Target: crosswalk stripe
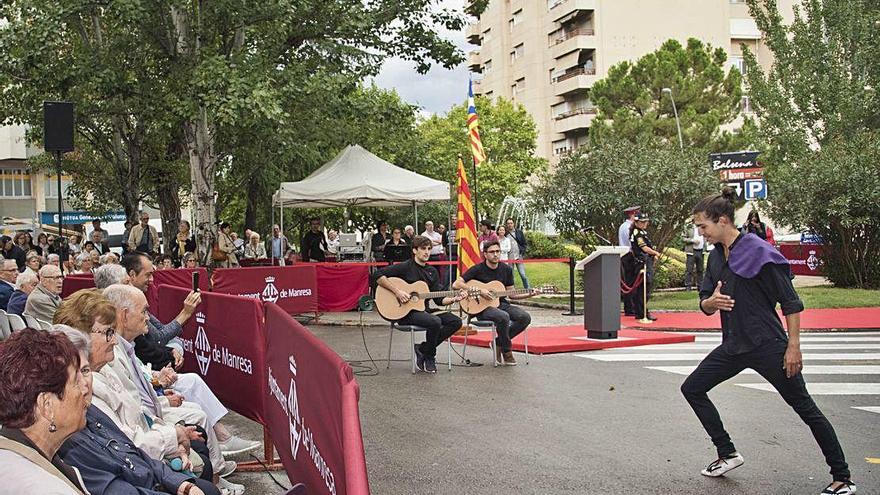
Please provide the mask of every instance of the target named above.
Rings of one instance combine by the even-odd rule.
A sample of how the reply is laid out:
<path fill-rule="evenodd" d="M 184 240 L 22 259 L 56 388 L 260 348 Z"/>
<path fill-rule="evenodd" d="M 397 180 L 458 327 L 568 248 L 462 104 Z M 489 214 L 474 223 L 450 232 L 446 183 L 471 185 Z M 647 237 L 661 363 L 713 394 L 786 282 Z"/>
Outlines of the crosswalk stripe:
<path fill-rule="evenodd" d="M 880 395 L 880 383 L 808 383 L 806 384 L 808 392 L 812 395 Z M 737 383 L 736 385 L 741 387 L 772 392 L 776 391 L 770 383 L 753 383 L 745 384 Z"/>
<path fill-rule="evenodd" d="M 876 337 L 868 336 L 854 336 L 850 334 L 834 336 L 819 336 L 801 335 L 801 342 L 804 343 L 813 342 L 817 343 L 822 342 L 835 343 L 846 342 L 859 343 L 880 342 L 880 336 Z M 721 342 L 721 335 L 716 336 L 695 336 L 695 342 L 700 343 Z"/>
<path fill-rule="evenodd" d="M 806 375 L 880 375 L 880 365 L 811 365 L 804 368 L 801 372 Z M 696 368 L 696 366 L 648 366 L 647 369 L 655 370 L 687 376 L 691 374 Z M 745 369 L 739 375 L 757 375 L 758 373 L 751 369 Z"/>
<path fill-rule="evenodd" d="M 803 350 L 875 350 L 880 349 L 880 343 L 874 344 L 852 343 L 821 343 L 815 344 L 802 342 L 800 349 Z M 682 343 L 678 344 L 661 344 L 641 346 L 630 348 L 634 351 L 643 350 L 669 350 L 673 351 L 688 350 L 711 350 L 718 346 L 718 343 Z"/>
<path fill-rule="evenodd" d="M 872 406 L 858 407 L 854 406 L 851 408 L 868 412 L 876 413 L 880 414 L 880 406 Z"/>
<path fill-rule="evenodd" d="M 697 353 L 632 353 L 596 352 L 591 354 L 576 353 L 575 356 L 599 361 L 610 362 L 655 361 L 701 361 L 705 356 L 705 354 Z M 811 354 L 807 353 L 802 355 L 804 362 L 821 360 L 830 361 L 843 361 L 880 360 L 880 353 L 843 353 Z"/>

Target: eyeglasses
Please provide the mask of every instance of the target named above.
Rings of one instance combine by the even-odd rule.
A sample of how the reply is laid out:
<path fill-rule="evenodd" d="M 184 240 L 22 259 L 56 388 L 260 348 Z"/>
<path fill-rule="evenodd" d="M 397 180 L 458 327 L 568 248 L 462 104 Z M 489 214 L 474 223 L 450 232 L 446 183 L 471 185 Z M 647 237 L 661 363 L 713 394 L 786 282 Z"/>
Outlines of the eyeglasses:
<path fill-rule="evenodd" d="M 111 327 L 109 327 L 105 330 L 99 330 L 95 331 L 94 329 L 91 333 L 96 334 L 102 334 L 105 336 L 106 342 L 110 342 L 115 334 L 116 333 L 115 328 Z"/>

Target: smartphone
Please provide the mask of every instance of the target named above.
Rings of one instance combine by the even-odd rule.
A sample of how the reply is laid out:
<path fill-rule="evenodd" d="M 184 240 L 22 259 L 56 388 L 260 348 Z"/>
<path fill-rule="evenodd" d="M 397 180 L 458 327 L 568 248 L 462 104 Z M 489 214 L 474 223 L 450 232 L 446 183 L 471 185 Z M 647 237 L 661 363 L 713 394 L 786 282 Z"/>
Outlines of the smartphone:
<path fill-rule="evenodd" d="M 192 272 L 192 289 L 195 293 L 200 291 L 199 285 L 200 279 L 200 272 L 196 271 Z"/>

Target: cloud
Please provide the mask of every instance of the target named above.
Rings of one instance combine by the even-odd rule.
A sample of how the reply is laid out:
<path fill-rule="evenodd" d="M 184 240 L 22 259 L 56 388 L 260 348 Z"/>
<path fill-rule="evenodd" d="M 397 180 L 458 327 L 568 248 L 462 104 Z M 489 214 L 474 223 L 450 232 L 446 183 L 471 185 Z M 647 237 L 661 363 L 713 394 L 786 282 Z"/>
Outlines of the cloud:
<path fill-rule="evenodd" d="M 373 80 L 380 88 L 396 90 L 404 101 L 421 107 L 423 114 L 443 114 L 453 105 L 463 103 L 467 97 L 467 85 L 469 73 L 465 62 L 453 69 L 448 70 L 440 66 L 434 66 L 427 74 L 421 75 L 416 71 L 414 63 L 398 58 L 393 58 L 386 61 L 380 72 Z M 453 42 L 459 49 L 466 53 L 476 48 L 466 41 L 464 31 L 453 31 L 441 30 L 442 35 Z M 464 4 L 463 0 L 442 0 L 438 6 L 442 7 L 462 11 Z"/>

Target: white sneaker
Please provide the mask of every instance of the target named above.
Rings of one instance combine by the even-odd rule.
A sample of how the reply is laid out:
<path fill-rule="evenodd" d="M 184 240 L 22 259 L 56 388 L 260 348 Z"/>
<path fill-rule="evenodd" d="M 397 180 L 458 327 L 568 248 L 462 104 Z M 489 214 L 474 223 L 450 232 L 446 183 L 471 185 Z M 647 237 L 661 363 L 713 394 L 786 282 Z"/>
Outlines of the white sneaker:
<path fill-rule="evenodd" d="M 702 475 L 710 477 L 719 477 L 732 470 L 740 466 L 744 463 L 744 458 L 739 453 L 735 453 L 730 456 L 718 459 L 709 464 L 706 468 L 701 471 Z"/>
<path fill-rule="evenodd" d="M 221 477 L 216 485 L 221 493 L 223 495 L 243 495 L 245 491 L 244 485 L 232 483 L 222 478 Z"/>
<path fill-rule="evenodd" d="M 231 435 L 225 442 L 218 442 L 223 456 L 231 456 L 246 453 L 260 448 L 262 444 L 256 441 L 247 441 L 235 435 Z"/>
<path fill-rule="evenodd" d="M 226 460 L 219 469 L 214 469 L 214 474 L 222 478 L 231 475 L 235 471 L 237 467 L 237 463 L 234 461 L 230 461 Z"/>
<path fill-rule="evenodd" d="M 856 493 L 856 485 L 850 481 L 846 481 L 843 485 L 836 489 L 837 490 L 832 489 L 833 482 L 830 484 L 822 491 L 820 495 L 850 495 Z"/>

